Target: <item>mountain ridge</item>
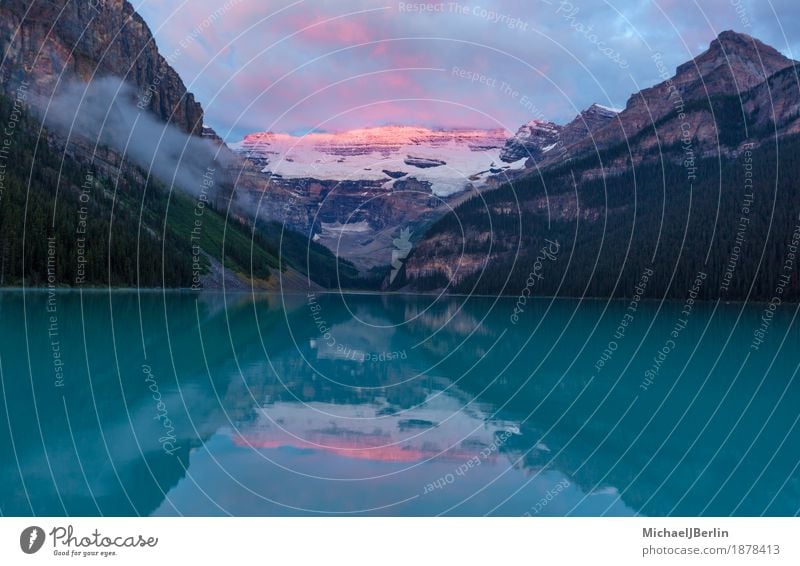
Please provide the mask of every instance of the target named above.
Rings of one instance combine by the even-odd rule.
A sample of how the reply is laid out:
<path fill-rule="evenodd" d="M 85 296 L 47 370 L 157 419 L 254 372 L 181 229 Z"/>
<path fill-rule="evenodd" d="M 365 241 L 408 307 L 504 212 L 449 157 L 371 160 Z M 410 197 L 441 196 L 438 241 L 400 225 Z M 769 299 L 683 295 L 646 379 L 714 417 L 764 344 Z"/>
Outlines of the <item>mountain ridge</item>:
<path fill-rule="evenodd" d="M 396 286 L 408 289 L 512 294 L 526 286 L 525 277 L 536 270 L 536 251 L 547 241 L 557 240 L 571 250 L 568 265 L 556 265 L 551 279 L 537 286 L 536 294 L 565 294 L 575 296 L 626 296 L 646 268 L 678 274 L 650 285 L 645 296 L 680 298 L 700 271 L 709 277 L 700 297 L 768 300 L 777 287 L 777 277 L 800 215 L 800 200 L 792 181 L 800 176 L 800 93 L 797 63 L 743 33 L 723 32 L 706 50 L 691 61 L 677 67 L 676 75 L 631 96 L 625 109 L 589 136 L 565 145 L 565 152 L 557 158 L 544 157 L 535 174 L 528 174 L 482 196 L 482 202 L 466 201 L 433 225 L 412 249 Z M 796 272 L 787 287 L 781 287 L 784 298 L 800 296 Z M 719 67 L 720 57 L 735 60 L 730 68 Z M 752 85 L 744 92 L 730 92 L 731 85 Z M 711 89 L 698 96 L 696 86 L 708 83 Z"/>
<path fill-rule="evenodd" d="M 572 160 L 590 153 L 624 145 L 638 136 L 642 139 L 636 141 L 643 150 L 680 144 L 681 139 L 692 139 L 694 152 L 701 155 L 710 155 L 720 149 L 717 136 L 719 132 L 712 102 L 719 96 L 742 96 L 780 71 L 793 65 L 793 60 L 748 35 L 728 30 L 722 32 L 710 43 L 709 48 L 691 60 L 678 66 L 674 75 L 669 76 L 659 53 L 652 57 L 664 80 L 657 84 L 632 94 L 617 118 L 595 131 L 591 137 L 576 140 L 564 149 Z M 629 158 L 640 161 L 642 156 L 634 153 L 607 164 L 611 170 L 618 169 L 624 160 Z M 722 152 L 735 153 L 735 147 L 723 147 Z M 544 162 L 545 166 L 552 164 L 553 160 Z M 683 159 L 679 151 L 676 159 Z M 594 176 L 603 171 L 593 171 Z"/>

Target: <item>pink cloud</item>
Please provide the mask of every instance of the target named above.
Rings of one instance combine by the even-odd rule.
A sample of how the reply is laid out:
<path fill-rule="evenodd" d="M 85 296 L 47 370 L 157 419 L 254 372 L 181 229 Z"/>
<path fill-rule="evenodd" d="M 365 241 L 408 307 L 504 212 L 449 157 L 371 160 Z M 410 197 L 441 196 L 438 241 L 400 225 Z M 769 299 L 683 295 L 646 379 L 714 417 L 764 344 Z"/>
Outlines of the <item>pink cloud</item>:
<path fill-rule="evenodd" d="M 303 18 L 292 18 L 291 23 L 295 24 L 297 30 L 304 29 L 298 36 L 300 40 L 319 44 L 346 45 L 365 43 L 373 40 L 373 36 L 368 26 L 361 22 L 351 19 L 337 19 L 326 22 L 324 18 L 316 18 L 312 21 L 308 21 Z"/>
<path fill-rule="evenodd" d="M 556 10 L 559 3 L 483 0 L 479 7 L 525 22 L 528 29 L 511 29 L 499 22 L 469 14 L 442 13 L 436 14 L 400 13 L 397 9 L 372 11 L 383 6 L 371 0 L 347 0 L 293 4 L 296 0 L 241 0 L 216 20 L 173 63 L 207 110 L 207 120 L 219 130 L 233 130 L 232 140 L 239 139 L 252 128 L 260 129 L 279 121 L 277 126 L 291 132 L 314 126 L 340 113 L 345 113 L 326 126 L 346 129 L 389 123 L 419 124 L 425 126 L 501 126 L 514 130 L 532 117 L 531 107 L 493 87 L 454 77 L 448 72 L 455 66 L 513 86 L 550 119 L 563 122 L 594 102 L 622 106 L 636 87 L 650 86 L 657 79 L 650 54 L 659 50 L 671 69 L 701 52 L 721 29 L 743 30 L 781 49 L 798 42 L 800 26 L 783 25 L 756 0 L 741 0 L 753 23 L 753 29 L 743 29 L 729 0 L 713 0 L 700 4 L 709 22 L 697 6 L 674 0 L 660 0 L 657 6 L 637 0 L 621 0 L 614 5 L 619 11 L 604 3 L 572 2 L 581 8 L 577 18 L 583 25 L 592 25 L 608 47 L 619 51 L 631 65 L 622 71 Z M 161 52 L 167 56 L 222 4 L 216 0 L 193 0 L 184 4 L 160 0 L 136 0 L 135 4 L 156 34 Z M 778 14 L 789 23 L 797 20 L 795 3 L 790 0 L 772 0 Z M 391 102 L 369 106 L 374 101 L 406 98 L 434 98 L 453 102 L 449 104 Z M 383 69 L 438 67 L 445 72 L 426 71 L 374 73 Z M 311 99 L 279 119 L 288 108 L 311 93 Z M 299 68 L 279 84 L 273 84 L 281 75 Z M 240 117 L 242 109 L 257 101 L 245 116 Z M 227 43 L 236 37 L 233 54 Z M 344 79 L 343 85 L 325 88 Z M 459 105 L 473 106 L 476 110 L 466 110 Z"/>

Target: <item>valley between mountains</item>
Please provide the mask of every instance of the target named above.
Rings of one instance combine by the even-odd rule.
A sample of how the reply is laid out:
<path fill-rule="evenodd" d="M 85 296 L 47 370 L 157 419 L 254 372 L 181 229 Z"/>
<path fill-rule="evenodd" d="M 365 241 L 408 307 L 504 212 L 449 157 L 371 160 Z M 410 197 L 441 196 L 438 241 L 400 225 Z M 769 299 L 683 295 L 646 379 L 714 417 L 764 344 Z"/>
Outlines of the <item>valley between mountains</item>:
<path fill-rule="evenodd" d="M 273 131 L 255 132 L 227 145 L 205 121 L 202 107 L 156 46 L 148 26 L 127 0 L 105 0 L 92 9 L 81 3 L 8 0 L 0 5 L 0 46 L 2 50 L 0 119 L 15 128 L 3 150 L 0 285 L 156 287 L 241 290 L 294 290 L 323 289 L 500 294 L 630 297 L 647 270 L 658 274 L 641 292 L 643 297 L 683 297 L 702 273 L 698 297 L 724 300 L 769 299 L 779 290 L 784 301 L 800 298 L 795 256 L 800 237 L 800 81 L 797 63 L 749 35 L 725 30 L 702 53 L 673 71 L 652 56 L 663 81 L 631 95 L 624 109 L 594 103 L 565 124 L 533 119 L 514 130 L 390 125 L 292 135 Z M 543 265 L 541 251 L 545 245 L 558 250 Z"/>

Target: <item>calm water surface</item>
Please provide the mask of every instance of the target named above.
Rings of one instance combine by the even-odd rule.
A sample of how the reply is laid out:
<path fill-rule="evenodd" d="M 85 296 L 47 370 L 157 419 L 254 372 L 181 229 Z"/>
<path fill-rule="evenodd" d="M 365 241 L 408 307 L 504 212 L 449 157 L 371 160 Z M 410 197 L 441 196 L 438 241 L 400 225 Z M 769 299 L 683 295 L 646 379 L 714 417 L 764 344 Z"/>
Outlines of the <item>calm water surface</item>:
<path fill-rule="evenodd" d="M 680 303 L 643 303 L 633 312 L 626 301 L 539 300 L 528 304 L 513 324 L 514 300 L 352 295 L 266 297 L 148 293 L 0 292 L 0 512 L 4 515 L 265 515 L 346 514 L 411 515 L 796 515 L 800 509 L 800 388 L 797 377 L 800 344 L 794 306 L 780 307 L 758 351 L 750 348 L 764 305 L 699 304 L 687 318 Z"/>

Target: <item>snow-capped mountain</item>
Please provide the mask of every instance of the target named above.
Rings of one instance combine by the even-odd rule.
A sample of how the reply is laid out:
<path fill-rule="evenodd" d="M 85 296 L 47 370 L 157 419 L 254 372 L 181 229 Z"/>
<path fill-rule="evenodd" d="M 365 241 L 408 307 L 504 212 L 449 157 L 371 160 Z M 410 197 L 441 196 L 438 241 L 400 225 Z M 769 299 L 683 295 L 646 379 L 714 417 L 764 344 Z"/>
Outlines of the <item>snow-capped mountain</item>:
<path fill-rule="evenodd" d="M 472 187 L 481 187 L 491 176 L 524 167 L 524 159 L 512 160 L 500 158 L 509 133 L 501 129 L 463 129 L 439 130 L 409 126 L 386 126 L 351 130 L 338 133 L 312 133 L 302 136 L 270 132 L 249 134 L 243 141 L 232 145 L 232 149 L 257 163 L 265 174 L 286 180 L 303 179 L 380 182 L 386 190 L 391 190 L 398 179 L 415 179 L 428 187 L 435 196 L 446 197 Z"/>
<path fill-rule="evenodd" d="M 411 126 L 385 126 L 350 130 L 337 133 L 312 133 L 301 136 L 269 132 L 251 134 L 231 146 L 248 164 L 237 191 L 248 194 L 262 217 L 275 219 L 309 236 L 364 269 L 391 263 L 393 242 L 403 228 L 410 233 L 439 214 L 439 209 L 479 190 L 493 187 L 523 171 L 526 159 L 510 163 L 499 159 L 510 133 L 502 129 L 433 129 Z"/>
<path fill-rule="evenodd" d="M 546 159 L 548 163 L 565 156 L 565 148 L 576 142 L 588 137 L 614 119 L 619 114 L 620 110 L 595 103 L 580 113 L 571 121 L 564 126 L 548 121 L 532 120 L 521 127 L 512 138 L 508 139 L 500 155 L 501 161 L 516 163 L 520 160 L 530 159 L 539 164 Z"/>
<path fill-rule="evenodd" d="M 535 160 L 543 154 L 553 150 L 559 142 L 559 132 L 562 127 L 552 122 L 537 120 L 532 120 L 520 127 L 512 138 L 508 139 L 500 155 L 500 159 L 506 162 L 514 163 L 532 158 Z"/>
<path fill-rule="evenodd" d="M 365 271 L 392 263 L 393 243 L 403 229 L 415 239 L 420 228 L 477 191 L 494 188 L 523 174 L 533 161 L 558 159 L 565 145 L 612 119 L 616 112 L 594 104 L 565 126 L 537 120 L 529 121 L 513 135 L 502 129 L 433 129 L 415 126 L 387 126 L 357 129 L 335 133 L 314 132 L 301 136 L 272 132 L 252 133 L 230 147 L 249 164 L 239 176 L 238 194 L 249 194 L 261 217 L 277 220 L 292 229 L 308 235 Z"/>

